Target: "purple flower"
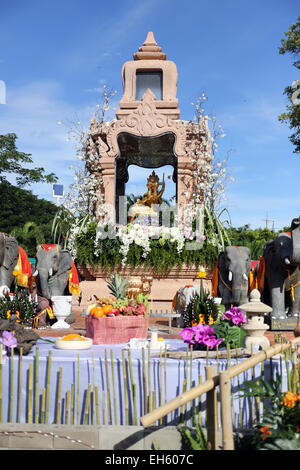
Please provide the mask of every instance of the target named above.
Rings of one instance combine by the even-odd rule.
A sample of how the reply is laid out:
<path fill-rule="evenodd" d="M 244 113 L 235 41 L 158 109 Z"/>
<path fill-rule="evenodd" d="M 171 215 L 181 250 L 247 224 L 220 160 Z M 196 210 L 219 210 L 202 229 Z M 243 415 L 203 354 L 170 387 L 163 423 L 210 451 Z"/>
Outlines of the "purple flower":
<path fill-rule="evenodd" d="M 213 336 L 207 336 L 203 338 L 203 340 L 204 344 L 210 348 L 208 349 L 212 349 L 214 348 L 220 344 L 221 344 L 222 340 L 222 338 L 215 339 L 217 338 Z"/>
<path fill-rule="evenodd" d="M 4 330 L 0 339 L 0 343 L 1 341 L 3 345 L 9 348 L 13 348 L 17 346 L 17 340 L 13 332 L 10 332 L 6 330 Z"/>
<path fill-rule="evenodd" d="M 241 311 L 236 307 L 232 307 L 232 308 L 224 313 L 222 317 L 222 320 L 231 320 L 233 324 L 238 326 L 247 322 L 246 318 L 242 311 Z"/>
<path fill-rule="evenodd" d="M 193 329 L 188 327 L 180 331 L 180 335 L 184 341 L 190 343 L 194 344 L 194 341 L 192 341 L 194 336 L 194 332 Z"/>

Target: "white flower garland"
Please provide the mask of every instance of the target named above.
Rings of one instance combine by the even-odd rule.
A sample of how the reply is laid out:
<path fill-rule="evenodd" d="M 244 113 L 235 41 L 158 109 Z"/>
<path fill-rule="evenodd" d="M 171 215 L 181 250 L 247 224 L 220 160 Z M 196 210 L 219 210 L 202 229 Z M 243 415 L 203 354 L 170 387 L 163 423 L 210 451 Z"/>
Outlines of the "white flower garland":
<path fill-rule="evenodd" d="M 122 254 L 122 266 L 126 266 L 127 257 L 130 246 L 134 243 L 142 248 L 142 257 L 146 259 L 151 250 L 151 239 L 157 239 L 162 246 L 167 239 L 172 243 L 177 243 L 177 249 L 178 255 L 182 250 L 186 241 L 192 239 L 193 235 L 185 230 L 184 228 L 174 227 L 157 226 L 132 224 L 125 226 L 116 225 L 115 232 L 107 232 L 107 236 L 114 237 L 114 236 L 118 237 L 121 243 L 120 253 Z M 96 233 L 96 237 L 94 242 L 95 248 L 94 254 L 97 256 L 100 254 L 99 249 L 99 240 L 103 239 L 104 229 L 104 225 L 98 225 L 98 229 Z"/>

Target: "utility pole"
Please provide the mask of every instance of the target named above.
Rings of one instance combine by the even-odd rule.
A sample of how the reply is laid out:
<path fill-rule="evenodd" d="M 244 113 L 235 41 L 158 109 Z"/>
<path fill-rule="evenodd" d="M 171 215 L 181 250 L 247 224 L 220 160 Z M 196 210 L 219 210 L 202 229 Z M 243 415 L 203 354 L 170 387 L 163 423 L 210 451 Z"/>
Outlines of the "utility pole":
<path fill-rule="evenodd" d="M 268 224 L 269 222 L 273 222 L 273 226 L 272 226 L 274 230 L 274 220 L 268 219 L 268 213 L 266 213 L 266 219 L 261 219 L 266 223 L 266 227 L 264 228 L 268 229 Z"/>

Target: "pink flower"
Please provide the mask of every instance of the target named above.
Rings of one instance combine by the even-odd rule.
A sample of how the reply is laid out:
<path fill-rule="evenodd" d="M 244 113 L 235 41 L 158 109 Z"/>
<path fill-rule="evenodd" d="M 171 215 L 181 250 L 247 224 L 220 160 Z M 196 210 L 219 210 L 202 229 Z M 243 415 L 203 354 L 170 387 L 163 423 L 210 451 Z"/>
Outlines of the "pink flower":
<path fill-rule="evenodd" d="M 194 340 L 193 342 L 194 333 L 193 329 L 188 327 L 180 331 L 180 335 L 184 341 L 190 343 L 194 344 L 195 342 Z"/>

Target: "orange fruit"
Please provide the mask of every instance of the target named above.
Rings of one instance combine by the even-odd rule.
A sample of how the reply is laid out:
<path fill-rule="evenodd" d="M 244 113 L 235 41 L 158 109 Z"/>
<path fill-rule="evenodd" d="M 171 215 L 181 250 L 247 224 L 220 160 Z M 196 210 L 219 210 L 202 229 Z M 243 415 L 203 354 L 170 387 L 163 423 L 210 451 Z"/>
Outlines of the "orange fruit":
<path fill-rule="evenodd" d="M 94 316 L 98 316 L 103 313 L 103 311 L 102 307 L 95 307 L 90 310 L 90 315 Z"/>
<path fill-rule="evenodd" d="M 109 313 L 112 309 L 112 305 L 108 304 L 107 304 L 103 306 L 102 309 L 104 314 L 105 314 Z"/>

